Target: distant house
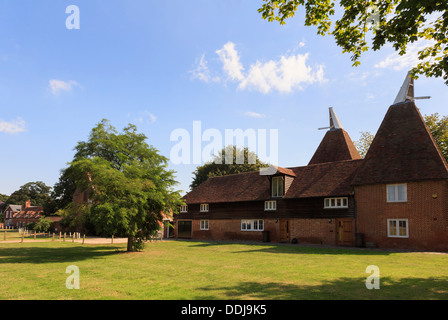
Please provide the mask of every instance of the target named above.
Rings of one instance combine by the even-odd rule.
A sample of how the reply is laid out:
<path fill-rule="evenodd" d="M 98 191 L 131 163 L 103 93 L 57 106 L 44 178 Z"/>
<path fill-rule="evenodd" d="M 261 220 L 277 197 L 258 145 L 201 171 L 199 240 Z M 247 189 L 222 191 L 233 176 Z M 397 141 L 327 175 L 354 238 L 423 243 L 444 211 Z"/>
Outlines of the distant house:
<path fill-rule="evenodd" d="M 26 226 L 28 223 L 37 222 L 42 217 L 43 211 L 43 207 L 39 206 L 31 206 L 31 201 L 29 200 L 23 205 L 10 205 L 6 208 L 5 213 L 5 226 L 13 227 L 17 227 L 17 228 Z"/>
<path fill-rule="evenodd" d="M 395 102 L 390 107 L 365 158 L 361 159 L 351 139 L 340 123 L 334 112 L 330 108 L 330 127 L 307 166 L 287 168 L 276 167 L 276 173 L 272 175 L 261 175 L 258 171 L 210 178 L 183 197 L 186 203 L 175 217 L 175 228 L 176 238 L 219 240 L 242 240 L 307 243 L 350 246 L 363 245 L 387 248 L 396 248 L 441 251 L 448 251 L 448 166 L 414 102 L 413 83 L 408 76 Z"/>
<path fill-rule="evenodd" d="M 4 211 L 4 216 L 5 226 L 10 227 L 14 226 L 13 221 L 13 217 L 15 214 L 20 212 L 22 208 L 22 205 L 8 205 Z"/>

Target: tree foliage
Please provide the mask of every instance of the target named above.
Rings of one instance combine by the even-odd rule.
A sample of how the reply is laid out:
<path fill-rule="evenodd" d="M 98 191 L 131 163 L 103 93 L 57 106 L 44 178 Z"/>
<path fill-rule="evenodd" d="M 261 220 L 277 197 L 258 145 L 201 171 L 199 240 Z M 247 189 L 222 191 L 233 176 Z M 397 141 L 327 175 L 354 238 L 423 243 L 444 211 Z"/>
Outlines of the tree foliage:
<path fill-rule="evenodd" d="M 50 229 L 51 225 L 53 222 L 52 220 L 46 217 L 41 217 L 38 222 L 34 225 L 33 230 L 40 232 L 48 232 Z"/>
<path fill-rule="evenodd" d="M 32 206 L 40 206 L 45 207 L 51 200 L 50 191 L 51 193 L 51 188 L 41 181 L 31 182 L 27 183 L 19 188 L 19 190 L 14 191 L 7 200 L 6 203 L 8 205 L 12 204 L 15 205 L 20 205 L 24 204 L 28 200 L 30 200 Z"/>
<path fill-rule="evenodd" d="M 372 133 L 365 131 L 367 132 L 362 132 L 360 133 L 361 135 L 359 139 L 360 140 L 355 141 L 354 143 L 361 157 L 364 158 L 367 153 L 370 146 L 375 136 L 371 134 Z"/>
<path fill-rule="evenodd" d="M 76 189 L 75 182 L 72 180 L 70 170 L 72 168 L 68 167 L 61 170 L 61 173 L 58 182 L 56 182 L 51 193 L 52 200 L 45 209 L 46 214 L 53 214 L 60 210 L 65 208 L 72 203 L 74 194 Z"/>
<path fill-rule="evenodd" d="M 424 119 L 437 144 L 439 147 L 442 154 L 448 163 L 448 116 L 442 116 L 437 113 L 429 115 L 425 115 Z"/>
<path fill-rule="evenodd" d="M 90 191 L 91 204 L 86 205 L 86 213 L 94 226 L 97 233 L 104 236 L 114 235 L 128 238 L 128 251 L 142 250 L 144 241 L 150 239 L 159 228 L 159 223 L 163 221 L 163 213 L 177 212 L 179 207 L 182 203 L 180 193 L 171 189 L 177 184 L 173 171 L 167 169 L 167 159 L 158 153 L 156 149 L 145 142 L 146 136 L 137 132 L 137 128 L 133 125 L 128 125 L 120 134 L 105 119 L 92 130 L 88 141 L 78 143 L 74 160 L 70 166 L 69 175 L 79 188 Z"/>
<path fill-rule="evenodd" d="M 222 149 L 219 154 L 214 156 L 213 160 L 210 161 L 199 167 L 193 172 L 194 176 L 193 182 L 191 183 L 190 188 L 193 189 L 209 178 L 215 176 L 221 176 L 245 172 L 256 171 L 263 167 L 267 167 L 270 166 L 260 161 L 255 153 L 248 150 L 248 148 L 239 148 L 235 146 L 228 146 Z"/>
<path fill-rule="evenodd" d="M 0 201 L 6 202 L 8 200 L 9 196 L 8 195 L 0 194 Z"/>
<path fill-rule="evenodd" d="M 354 66 L 359 66 L 361 54 L 369 49 L 378 50 L 389 42 L 400 55 L 406 54 L 409 45 L 423 39 L 428 45 L 418 53 L 418 57 L 421 62 L 412 69 L 412 74 L 415 79 L 420 74 L 430 77 L 442 77 L 448 86 L 448 2 L 437 0 L 345 0 L 264 0 L 263 6 L 258 10 L 262 15 L 263 19 L 270 21 L 277 21 L 284 25 L 286 20 L 294 16 L 300 6 L 305 8 L 305 26 L 316 26 L 318 35 L 332 35 L 335 39 L 336 44 L 342 48 L 343 52 L 352 54 L 351 58 Z M 337 11 L 336 4 L 341 7 L 343 14 L 338 20 L 334 18 Z M 372 33 L 371 45 L 365 38 Z"/>

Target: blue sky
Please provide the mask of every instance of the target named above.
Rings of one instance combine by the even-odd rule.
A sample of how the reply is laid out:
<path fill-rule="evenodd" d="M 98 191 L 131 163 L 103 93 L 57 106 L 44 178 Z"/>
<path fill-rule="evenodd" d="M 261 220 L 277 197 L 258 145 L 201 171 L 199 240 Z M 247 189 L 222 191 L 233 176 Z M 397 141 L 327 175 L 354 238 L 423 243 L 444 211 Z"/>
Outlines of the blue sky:
<path fill-rule="evenodd" d="M 362 57 L 361 67 L 351 67 L 350 56 L 335 45 L 333 38 L 318 36 L 314 27 L 304 27 L 301 13 L 283 26 L 263 20 L 257 10 L 261 5 L 261 0 L 229 0 L 159 1 L 137 0 L 128 1 L 108 0 L 69 1 L 55 0 L 5 0 L 0 3 L 0 139 L 3 152 L 1 163 L 0 193 L 9 194 L 27 182 L 43 181 L 51 187 L 58 180 L 59 172 L 73 157 L 73 149 L 78 141 L 86 140 L 90 130 L 105 117 L 119 130 L 131 122 L 149 137 L 148 142 L 168 158 L 175 142 L 169 140 L 172 132 L 180 128 L 192 132 L 193 121 L 201 121 L 202 129 L 279 129 L 279 165 L 286 167 L 306 165 L 326 132 L 317 129 L 328 125 L 328 108 L 333 107 L 352 140 L 357 140 L 361 131 L 376 132 L 388 108 L 393 102 L 407 72 L 415 60 L 415 45 L 408 56 L 398 57 L 389 46 L 378 52 L 369 52 Z M 448 91 L 442 80 L 421 78 L 416 83 L 416 95 L 430 95 L 433 99 L 417 101 L 422 114 L 447 114 Z M 170 162 L 170 168 L 176 171 L 180 190 L 188 191 L 196 164 L 174 164 Z M 80 30 L 66 28 L 66 7 L 76 4 L 80 11 Z"/>

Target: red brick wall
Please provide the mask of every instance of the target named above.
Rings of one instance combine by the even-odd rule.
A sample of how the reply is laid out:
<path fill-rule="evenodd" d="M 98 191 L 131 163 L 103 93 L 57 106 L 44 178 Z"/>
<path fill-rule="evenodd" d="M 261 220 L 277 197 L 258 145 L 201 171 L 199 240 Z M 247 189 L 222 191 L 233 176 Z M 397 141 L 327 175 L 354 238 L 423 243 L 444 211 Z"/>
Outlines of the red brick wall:
<path fill-rule="evenodd" d="M 297 238 L 299 243 L 323 244 L 326 245 L 336 245 L 336 236 L 337 232 L 336 225 L 336 219 L 331 219 L 331 223 L 329 219 L 290 219 L 290 225 L 291 239 Z"/>
<path fill-rule="evenodd" d="M 200 230 L 200 220 L 192 220 L 192 239 L 205 240 L 232 240 L 263 241 L 263 236 L 261 231 L 241 231 L 241 219 L 211 219 L 209 222 L 209 230 Z M 336 220 L 332 219 L 330 223 L 328 219 L 288 219 L 289 223 L 290 236 L 290 240 L 296 238 L 299 243 L 308 243 L 336 245 Z M 270 231 L 270 242 L 280 242 L 280 220 L 272 219 L 264 219 L 264 230 Z M 177 238 L 177 226 L 175 235 Z"/>
<path fill-rule="evenodd" d="M 448 251 L 448 183 L 445 181 L 407 182 L 407 203 L 387 203 L 386 194 L 386 185 L 384 184 L 355 187 L 355 197 L 357 209 L 357 233 L 365 233 L 365 242 L 375 242 L 378 247 L 427 250 L 438 251 Z M 408 219 L 409 238 L 390 238 L 387 234 L 387 219 L 397 219 L 399 218 Z M 435 200 L 432 195 L 438 195 Z"/>
<path fill-rule="evenodd" d="M 263 239 L 262 231 L 241 231 L 241 220 L 239 219 L 231 220 L 209 220 L 209 230 L 200 230 L 200 220 L 193 220 L 192 226 L 193 230 L 192 235 L 192 239 L 215 240 L 234 240 L 257 241 L 262 241 Z M 264 230 L 269 230 L 271 241 L 276 241 L 278 228 L 273 220 L 268 220 L 264 219 Z"/>

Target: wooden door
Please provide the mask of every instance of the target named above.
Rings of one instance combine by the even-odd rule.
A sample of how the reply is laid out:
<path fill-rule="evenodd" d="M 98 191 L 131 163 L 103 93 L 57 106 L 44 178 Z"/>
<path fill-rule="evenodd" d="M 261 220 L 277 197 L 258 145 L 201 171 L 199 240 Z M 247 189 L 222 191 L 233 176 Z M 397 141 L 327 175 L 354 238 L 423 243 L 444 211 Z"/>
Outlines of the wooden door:
<path fill-rule="evenodd" d="M 280 220 L 280 242 L 290 242 L 289 227 L 289 220 Z"/>
<path fill-rule="evenodd" d="M 177 237 L 180 238 L 191 238 L 192 236 L 192 221 L 182 221 L 182 220 L 177 222 L 177 228 L 178 226 L 177 233 Z"/>
<path fill-rule="evenodd" d="M 353 246 L 354 244 L 354 236 L 353 219 L 337 219 L 337 243 L 338 245 Z"/>

